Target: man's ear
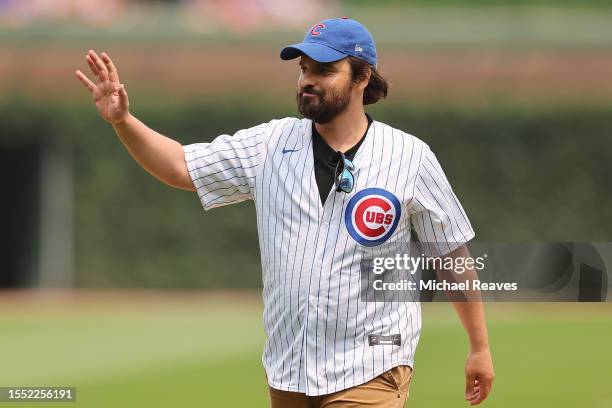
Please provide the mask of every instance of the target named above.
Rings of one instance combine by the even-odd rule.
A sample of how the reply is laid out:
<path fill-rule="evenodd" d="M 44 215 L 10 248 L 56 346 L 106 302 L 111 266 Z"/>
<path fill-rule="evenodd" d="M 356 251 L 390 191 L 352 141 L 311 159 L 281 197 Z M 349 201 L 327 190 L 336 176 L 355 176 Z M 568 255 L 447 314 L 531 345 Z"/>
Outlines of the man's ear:
<path fill-rule="evenodd" d="M 372 72 L 371 68 L 368 67 L 366 72 L 364 76 L 359 80 L 357 84 L 360 89 L 365 90 L 369 82 Z"/>

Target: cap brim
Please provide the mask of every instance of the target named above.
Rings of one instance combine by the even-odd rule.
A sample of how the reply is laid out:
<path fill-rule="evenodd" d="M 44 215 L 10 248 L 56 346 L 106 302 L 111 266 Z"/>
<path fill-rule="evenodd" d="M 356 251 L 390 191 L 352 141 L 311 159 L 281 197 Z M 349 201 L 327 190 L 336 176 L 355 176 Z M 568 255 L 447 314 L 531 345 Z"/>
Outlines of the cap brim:
<path fill-rule="evenodd" d="M 347 55 L 323 44 L 315 43 L 300 43 L 282 48 L 280 55 L 281 59 L 286 60 L 294 59 L 302 55 L 305 55 L 318 62 L 325 63 L 334 62 L 347 57 Z"/>

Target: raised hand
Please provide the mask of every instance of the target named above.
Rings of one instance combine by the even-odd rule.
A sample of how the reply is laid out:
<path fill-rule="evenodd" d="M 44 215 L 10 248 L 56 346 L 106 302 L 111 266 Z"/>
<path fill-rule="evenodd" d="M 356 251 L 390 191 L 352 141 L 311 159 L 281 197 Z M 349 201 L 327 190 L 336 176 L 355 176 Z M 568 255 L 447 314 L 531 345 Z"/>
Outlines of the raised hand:
<path fill-rule="evenodd" d="M 93 50 L 89 50 L 85 58 L 93 75 L 97 79 L 97 83 L 95 83 L 79 70 L 76 71 L 76 76 L 91 93 L 97 109 L 102 118 L 108 122 L 114 124 L 120 123 L 126 120 L 129 115 L 129 103 L 128 96 L 123 84 L 120 83 L 118 73 L 111 59 L 106 53 L 102 53 L 100 58 Z"/>

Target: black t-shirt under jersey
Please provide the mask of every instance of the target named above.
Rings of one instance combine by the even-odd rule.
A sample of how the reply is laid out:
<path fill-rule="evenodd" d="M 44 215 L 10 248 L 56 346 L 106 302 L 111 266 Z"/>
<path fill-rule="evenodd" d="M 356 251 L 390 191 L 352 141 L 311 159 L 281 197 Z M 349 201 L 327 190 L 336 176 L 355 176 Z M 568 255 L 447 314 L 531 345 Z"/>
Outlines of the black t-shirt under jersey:
<path fill-rule="evenodd" d="M 327 197 L 334 184 L 335 171 L 337 163 L 340 158 L 338 152 L 331 148 L 317 131 L 313 122 L 312 127 L 314 166 L 315 176 L 322 204 L 324 204 Z M 347 159 L 352 161 L 356 153 L 363 141 L 373 120 L 367 113 L 368 125 L 362 137 L 356 144 L 344 153 Z"/>

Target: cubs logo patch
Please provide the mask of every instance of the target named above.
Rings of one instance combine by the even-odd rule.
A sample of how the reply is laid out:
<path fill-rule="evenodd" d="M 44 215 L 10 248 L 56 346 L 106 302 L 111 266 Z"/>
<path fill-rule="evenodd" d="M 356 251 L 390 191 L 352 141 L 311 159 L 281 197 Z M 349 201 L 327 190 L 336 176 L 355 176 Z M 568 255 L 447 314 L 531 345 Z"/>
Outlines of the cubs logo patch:
<path fill-rule="evenodd" d="M 321 31 L 326 28 L 326 25 L 324 23 L 320 23 L 318 24 L 317 24 L 312 27 L 310 32 L 311 36 L 317 36 L 321 35 Z"/>
<path fill-rule="evenodd" d="M 394 232 L 398 224 L 401 214 L 401 206 L 399 201 L 395 195 L 384 189 L 380 188 L 367 188 L 356 193 L 349 201 L 344 213 L 346 228 L 353 239 L 364 246 L 376 246 L 381 244 L 387 240 Z"/>

